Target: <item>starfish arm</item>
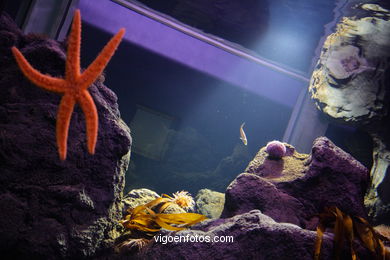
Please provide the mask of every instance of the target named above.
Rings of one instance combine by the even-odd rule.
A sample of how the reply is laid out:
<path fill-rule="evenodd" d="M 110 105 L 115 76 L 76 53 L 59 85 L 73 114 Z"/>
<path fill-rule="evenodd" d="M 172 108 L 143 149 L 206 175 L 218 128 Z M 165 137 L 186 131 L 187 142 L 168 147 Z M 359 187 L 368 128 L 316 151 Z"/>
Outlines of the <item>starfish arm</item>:
<path fill-rule="evenodd" d="M 87 90 L 82 90 L 79 97 L 78 101 L 80 105 L 85 116 L 86 124 L 87 142 L 88 146 L 88 150 L 90 154 L 94 154 L 97 140 L 98 130 L 98 115 L 96 107 L 92 97 L 91 96 Z"/>
<path fill-rule="evenodd" d="M 57 115 L 56 132 L 56 136 L 59 155 L 61 160 L 65 160 L 66 159 L 67 147 L 67 141 L 70 122 L 72 113 L 76 102 L 73 96 L 69 94 L 65 94 L 62 98 L 58 109 Z"/>
<path fill-rule="evenodd" d="M 16 47 L 12 47 L 12 51 L 17 63 L 19 67 L 23 73 L 31 82 L 40 87 L 47 90 L 59 93 L 64 93 L 65 87 L 65 83 L 63 79 L 52 77 L 48 75 L 44 75 L 37 70 L 32 67 L 32 66 L 26 59 L 23 55 Z"/>
<path fill-rule="evenodd" d="M 96 58 L 88 67 L 82 74 L 80 80 L 81 88 L 86 89 L 91 85 L 102 72 L 117 48 L 125 32 L 123 27 L 106 45 Z"/>
<path fill-rule="evenodd" d="M 74 83 L 79 76 L 80 74 L 80 51 L 81 35 L 80 37 L 81 30 L 80 11 L 76 9 L 70 33 L 68 38 L 67 55 L 65 73 L 65 78 Z"/>

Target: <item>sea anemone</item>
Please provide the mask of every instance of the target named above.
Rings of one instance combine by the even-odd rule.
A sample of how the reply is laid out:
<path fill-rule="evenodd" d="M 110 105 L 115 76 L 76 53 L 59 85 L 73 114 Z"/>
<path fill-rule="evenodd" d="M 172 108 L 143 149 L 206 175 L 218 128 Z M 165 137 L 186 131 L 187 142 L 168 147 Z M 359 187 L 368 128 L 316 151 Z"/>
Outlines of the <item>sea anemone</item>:
<path fill-rule="evenodd" d="M 275 141 L 268 142 L 266 146 L 266 151 L 269 155 L 270 158 L 279 159 L 286 155 L 286 147 L 282 142 L 274 140 Z"/>
<path fill-rule="evenodd" d="M 115 248 L 117 252 L 122 254 L 127 253 L 132 253 L 141 251 L 149 242 L 151 240 L 144 238 L 131 238 L 129 239 L 124 241 L 118 245 Z"/>
<path fill-rule="evenodd" d="M 387 243 L 388 247 L 390 244 L 390 226 L 384 225 L 380 225 L 373 228 L 380 234 L 380 236 L 384 238 L 383 240 Z"/>
<path fill-rule="evenodd" d="M 194 200 L 190 193 L 186 191 L 181 191 L 179 192 L 173 193 L 173 198 L 171 197 L 169 197 L 171 202 L 175 203 L 176 204 L 182 208 L 187 211 L 190 210 L 192 210 L 194 208 L 195 204 Z"/>

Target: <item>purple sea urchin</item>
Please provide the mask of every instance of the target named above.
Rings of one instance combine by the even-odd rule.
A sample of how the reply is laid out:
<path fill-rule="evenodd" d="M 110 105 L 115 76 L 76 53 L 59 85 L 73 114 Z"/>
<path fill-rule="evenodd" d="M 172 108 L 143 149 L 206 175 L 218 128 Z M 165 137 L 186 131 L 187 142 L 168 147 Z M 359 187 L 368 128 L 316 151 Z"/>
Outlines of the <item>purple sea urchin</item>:
<path fill-rule="evenodd" d="M 286 155 L 286 147 L 282 142 L 275 140 L 274 141 L 268 142 L 266 146 L 266 151 L 269 155 L 270 158 L 279 159 Z"/>

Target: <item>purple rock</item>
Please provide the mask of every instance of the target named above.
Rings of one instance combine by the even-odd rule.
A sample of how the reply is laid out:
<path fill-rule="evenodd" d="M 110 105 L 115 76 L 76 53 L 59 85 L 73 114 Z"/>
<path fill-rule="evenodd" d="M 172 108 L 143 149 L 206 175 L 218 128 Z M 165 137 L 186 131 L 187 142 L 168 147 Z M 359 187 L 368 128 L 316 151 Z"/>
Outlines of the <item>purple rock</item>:
<path fill-rule="evenodd" d="M 312 218 L 317 214 L 323 212 L 325 207 L 336 206 L 349 215 L 367 218 L 367 214 L 363 201 L 369 179 L 368 169 L 350 155 L 336 146 L 328 139 L 324 137 L 319 137 L 314 142 L 311 156 L 295 152 L 292 146 L 287 146 L 288 155 L 277 161 L 269 159 L 264 148 L 261 149 L 254 159 L 248 166 L 244 173 L 239 175 L 226 190 L 225 207 L 221 217 L 231 217 L 254 209 L 258 209 L 278 222 L 289 222 L 305 228 L 312 228 Z"/>
<path fill-rule="evenodd" d="M 210 237 L 221 236 L 234 238 L 234 242 L 217 243 L 199 242 L 171 242 L 163 243 L 154 239 L 136 256 L 141 259 L 284 259 L 313 259 L 314 245 L 316 238 L 315 226 L 319 220 L 313 216 L 323 211 L 325 206 L 337 206 L 343 211 L 353 216 L 367 217 L 363 203 L 363 198 L 368 182 L 368 170 L 348 154 L 343 151 L 326 138 L 322 137 L 315 140 L 311 155 L 297 153 L 291 145 L 286 144 L 286 155 L 279 160 L 270 159 L 264 146 L 249 164 L 245 172 L 237 176 L 227 189 L 225 195 L 225 206 L 221 219 L 213 219 L 204 221 L 186 230 L 175 232 L 163 230 L 154 238 L 159 239 L 163 236 L 177 236 L 179 240 L 191 235 L 194 240 L 197 236 Z M 333 259 L 333 234 L 325 232 L 321 249 L 321 259 Z M 358 243 L 354 243 L 355 250 L 361 259 L 372 259 L 370 252 Z M 350 250 L 346 249 L 340 254 L 340 259 L 348 259 Z"/>
<path fill-rule="evenodd" d="M 299 200 L 280 190 L 272 183 L 263 178 L 253 174 L 243 173 L 238 176 L 230 185 L 227 190 L 225 196 L 225 205 L 221 217 L 231 217 L 235 215 L 244 213 L 254 209 L 259 209 L 266 215 L 271 217 L 279 222 L 286 222 L 302 226 L 305 222 L 304 220 L 308 217 L 302 204 Z"/>
<path fill-rule="evenodd" d="M 306 260 L 313 260 L 314 244 L 316 237 L 316 232 L 303 229 L 295 225 L 287 223 L 277 223 L 271 218 L 263 214 L 258 210 L 253 210 L 249 212 L 229 218 L 208 220 L 196 225 L 189 230 L 174 232 L 163 230 L 155 237 L 157 239 L 162 236 L 176 236 L 178 240 L 185 241 L 186 237 L 191 237 L 192 241 L 199 237 L 214 239 L 217 235 L 219 240 L 224 239 L 225 242 L 169 242 L 165 243 L 152 239 L 151 241 L 138 256 L 139 259 L 252 259 L 263 260 L 272 259 L 289 260 L 293 259 Z M 327 233 L 324 234 L 321 252 L 321 259 L 332 259 L 333 243 L 333 237 Z M 370 259 L 366 251 L 362 247 L 357 246 L 357 251 L 362 259 Z M 346 255 L 342 254 L 340 259 L 348 259 Z M 226 242 L 229 239 L 233 239 L 233 242 Z"/>
<path fill-rule="evenodd" d="M 121 201 L 124 184 L 124 172 L 128 165 L 131 142 L 129 129 L 120 118 L 116 95 L 104 85 L 102 79 L 98 80 L 89 89 L 97 107 L 99 118 L 99 130 L 95 155 L 88 154 L 85 133 L 85 119 L 80 108 L 76 106 L 72 116 L 69 130 L 67 159 L 63 162 L 59 158 L 55 139 L 56 125 L 56 115 L 60 98 L 58 94 L 45 91 L 29 82 L 21 72 L 10 51 L 11 45 L 16 45 L 31 63 L 35 67 L 42 72 L 55 76 L 62 76 L 64 72 L 65 53 L 62 44 L 55 41 L 35 36 L 23 36 L 7 16 L 0 16 L 0 35 L 7 35 L 8 40 L 0 39 L 0 210 L 0 251 L 3 258 L 22 259 L 30 258 L 45 259 L 64 259 L 93 257 L 97 252 L 108 247 L 113 238 L 110 232 L 122 216 Z"/>

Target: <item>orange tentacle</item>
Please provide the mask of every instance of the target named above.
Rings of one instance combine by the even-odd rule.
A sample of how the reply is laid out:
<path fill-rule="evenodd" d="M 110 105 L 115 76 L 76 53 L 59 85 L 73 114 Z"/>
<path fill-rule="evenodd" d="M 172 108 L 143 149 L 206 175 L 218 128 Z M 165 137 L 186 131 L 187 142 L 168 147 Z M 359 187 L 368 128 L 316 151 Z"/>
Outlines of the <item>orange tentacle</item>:
<path fill-rule="evenodd" d="M 23 55 L 16 47 L 12 47 L 12 51 L 17 63 L 19 67 L 23 73 L 31 82 L 40 87 L 47 90 L 59 93 L 65 93 L 65 82 L 63 79 L 52 77 L 48 75 L 44 75 L 37 70 L 33 68 Z"/>
<path fill-rule="evenodd" d="M 87 90 L 85 90 L 80 93 L 81 94 L 78 100 L 79 103 L 85 115 L 86 125 L 87 138 L 88 150 L 90 154 L 94 154 L 97 140 L 98 130 L 98 115 L 96 107 L 93 100 L 91 96 Z"/>
<path fill-rule="evenodd" d="M 65 78 L 71 82 L 75 82 L 79 78 L 80 74 L 80 54 L 81 32 L 81 24 L 80 11 L 76 9 L 74 16 L 70 34 L 69 33 L 68 42 L 67 52 L 66 65 Z"/>
<path fill-rule="evenodd" d="M 75 103 L 75 99 L 70 95 L 69 94 L 65 94 L 62 98 L 59 106 L 57 114 L 56 131 L 56 136 L 59 155 L 61 160 L 65 160 L 66 159 L 67 147 L 67 141 L 70 122 Z"/>

